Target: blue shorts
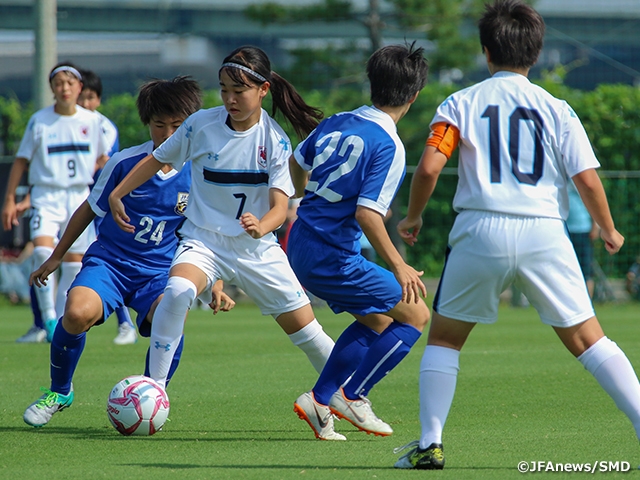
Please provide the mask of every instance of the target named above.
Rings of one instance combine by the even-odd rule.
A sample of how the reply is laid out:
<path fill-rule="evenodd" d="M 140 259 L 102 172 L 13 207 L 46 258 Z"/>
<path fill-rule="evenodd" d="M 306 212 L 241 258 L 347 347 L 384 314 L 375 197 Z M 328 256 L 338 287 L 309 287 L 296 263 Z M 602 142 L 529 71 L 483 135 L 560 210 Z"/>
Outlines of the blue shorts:
<path fill-rule="evenodd" d="M 70 288 L 81 286 L 94 290 L 102 299 L 103 307 L 103 319 L 97 322 L 97 325 L 101 324 L 118 308 L 124 306 L 131 307 L 137 314 L 136 323 L 141 335 L 146 337 L 150 336 L 150 323 L 145 321 L 151 306 L 154 302 L 164 291 L 168 278 L 168 270 L 147 270 L 145 274 L 125 263 L 119 262 L 109 262 L 98 257 L 84 256 L 82 267 L 72 284 Z"/>
<path fill-rule="evenodd" d="M 336 313 L 346 312 L 362 316 L 375 313 L 386 313 L 396 306 L 402 299 L 402 290 L 393 273 L 365 259 L 361 253 L 354 253 L 328 244 L 299 221 L 293 224 L 288 241 L 287 253 L 292 267 L 301 284 L 314 295 L 326 301 L 332 310 Z"/>

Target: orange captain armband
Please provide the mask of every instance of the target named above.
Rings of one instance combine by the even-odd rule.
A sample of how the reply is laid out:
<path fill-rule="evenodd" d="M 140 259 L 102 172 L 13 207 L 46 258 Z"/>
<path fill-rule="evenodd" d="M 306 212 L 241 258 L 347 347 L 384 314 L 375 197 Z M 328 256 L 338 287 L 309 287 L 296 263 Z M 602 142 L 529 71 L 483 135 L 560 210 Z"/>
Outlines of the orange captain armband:
<path fill-rule="evenodd" d="M 460 136 L 459 130 L 454 126 L 450 124 L 442 122 L 431 125 L 431 132 L 425 144 L 436 148 L 448 158 L 450 158 L 453 152 L 456 148 L 458 144 Z"/>

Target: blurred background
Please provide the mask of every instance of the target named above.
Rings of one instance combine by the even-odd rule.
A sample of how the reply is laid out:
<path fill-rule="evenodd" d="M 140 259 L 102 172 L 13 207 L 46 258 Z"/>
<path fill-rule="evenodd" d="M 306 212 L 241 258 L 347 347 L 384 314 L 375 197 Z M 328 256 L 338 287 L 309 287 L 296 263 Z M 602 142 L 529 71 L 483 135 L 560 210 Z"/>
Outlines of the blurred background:
<path fill-rule="evenodd" d="M 151 78 L 170 78 L 181 73 L 195 77 L 206 91 L 205 107 L 219 105 L 217 74 L 222 58 L 238 45 L 253 44 L 268 52 L 273 68 L 292 82 L 310 104 L 320 107 L 327 115 L 368 103 L 368 88 L 363 66 L 371 52 L 382 45 L 415 41 L 425 48 L 430 65 L 429 83 L 398 129 L 407 149 L 408 174 L 394 205 L 388 227 L 393 237 L 397 221 L 404 213 L 412 169 L 418 162 L 435 108 L 450 93 L 488 76 L 477 36 L 476 21 L 483 7 L 483 0 L 125 0 L 0 0 L 0 194 L 4 193 L 7 175 L 29 116 L 52 100 L 46 76 L 55 62 L 68 60 L 101 76 L 104 88 L 101 111 L 119 127 L 121 149 L 145 141 L 149 136 L 136 117 L 135 100 L 137 86 Z M 601 173 L 618 228 L 628 240 L 619 256 L 607 256 L 600 240 L 594 240 L 595 301 L 629 301 L 633 296 L 628 274 L 640 252 L 639 214 L 640 210 L 640 108 L 640 0 L 539 0 L 530 2 L 542 15 L 547 25 L 544 50 L 530 78 L 572 105 L 584 124 L 602 164 Z M 425 226 L 418 246 L 408 249 L 394 238 L 405 257 L 437 283 L 449 231 L 454 215 L 450 204 L 457 179 L 455 158 L 451 159 L 425 214 Z M 1 247 L 19 250 L 28 238 L 25 224 L 0 235 Z M 299 140 L 289 131 L 293 144 Z"/>

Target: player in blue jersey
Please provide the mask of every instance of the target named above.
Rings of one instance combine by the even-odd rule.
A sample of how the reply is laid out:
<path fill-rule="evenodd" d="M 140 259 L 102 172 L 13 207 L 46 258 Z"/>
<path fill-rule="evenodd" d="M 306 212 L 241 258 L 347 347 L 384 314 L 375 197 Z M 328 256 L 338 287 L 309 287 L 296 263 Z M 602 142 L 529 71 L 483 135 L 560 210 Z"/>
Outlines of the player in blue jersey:
<path fill-rule="evenodd" d="M 112 121 L 97 110 L 101 106 L 103 86 L 100 77 L 92 70 L 80 70 L 83 80 L 82 90 L 78 99 L 78 104 L 88 110 L 93 111 L 98 113 L 102 119 L 102 126 L 109 140 L 110 148 L 108 155 L 111 157 L 115 153 L 119 151 L 119 144 L 118 131 L 116 126 Z M 118 345 L 134 344 L 137 340 L 137 334 L 129 313 L 128 307 L 123 306 L 116 309 L 115 313 L 118 321 L 118 334 L 114 339 L 114 343 Z M 94 180 L 96 183 L 102 170 L 101 168 L 94 174 Z M 94 222 L 96 229 L 101 217 L 95 217 Z"/>
<path fill-rule="evenodd" d="M 121 228 L 132 232 L 132 226 L 121 200 L 166 163 L 181 168 L 188 159 L 193 173 L 187 218 L 180 230 L 181 241 L 173 261 L 167 288 L 153 319 L 152 344 L 163 348 L 153 348 L 150 357 L 150 370 L 152 378 L 162 384 L 166 379 L 172 352 L 181 337 L 185 315 L 198 295 L 219 279 L 239 287 L 257 304 L 263 314 L 272 316 L 296 346 L 303 350 L 316 370 L 321 371 L 334 343 L 316 320 L 308 298 L 293 272 L 273 232 L 285 222 L 289 198 L 294 192 L 287 165 L 291 149 L 289 140 L 283 130 L 262 108 L 263 100 L 270 90 L 274 109 L 281 111 L 300 135 L 308 134 L 316 125 L 322 113 L 306 104 L 291 84 L 271 70 L 270 62 L 266 54 L 256 47 L 246 46 L 237 49 L 225 58 L 219 72 L 223 106 L 199 111 L 186 120 L 176 134 L 141 162 L 112 193 L 110 199 L 111 209 Z"/>
<path fill-rule="evenodd" d="M 89 198 L 78 208 L 50 258 L 30 278 L 37 287 L 47 282 L 47 277 L 57 269 L 66 250 L 96 216 L 104 217 L 98 228 L 98 238 L 86 252 L 82 268 L 72 285 L 67 298 L 64 315 L 55 330 L 51 346 L 51 385 L 44 395 L 26 409 L 24 416 L 25 423 L 38 427 L 48 423 L 54 413 L 71 405 L 74 395 L 71 380 L 84 347 L 87 329 L 103 323 L 116 308 L 127 305 L 138 313 L 137 324 L 141 335 L 149 336 L 153 314 L 166 286 L 169 267 L 178 242 L 175 232 L 184 219 L 191 179 L 189 169 L 179 172 L 167 167 L 123 199 L 137 228 L 135 235 L 129 235 L 115 226 L 108 207 L 108 197 L 112 190 L 128 173 L 138 161 L 171 136 L 184 120 L 201 106 L 201 93 L 197 82 L 187 77 L 177 77 L 171 81 L 155 80 L 142 86 L 137 101 L 138 112 L 143 124 L 148 125 L 152 141 L 119 152 L 108 161 Z M 215 314 L 221 308 L 227 311 L 234 303 L 217 289 L 212 305 Z M 178 364 L 181 347 L 173 357 L 172 374 Z"/>
<path fill-rule="evenodd" d="M 351 422 L 361 430 L 381 436 L 392 434 L 392 428 L 375 415 L 366 396 L 370 389 L 403 359 L 421 334 L 430 317 L 428 308 L 421 297 L 427 293 L 420 278 L 422 274 L 406 264 L 392 243 L 385 228 L 384 220 L 405 173 L 405 150 L 396 130 L 396 124 L 407 112 L 426 82 L 428 68 L 422 49 L 414 46 L 393 45 L 379 49 L 368 59 L 367 72 L 371 85 L 371 106 L 363 106 L 353 111 L 336 114 L 322 122 L 297 148 L 289 163 L 297 195 L 305 194 L 297 210 L 298 217 L 291 230 L 288 243 L 288 253 L 292 267 L 303 285 L 314 295 L 325 300 L 335 313 L 348 312 L 357 319 L 340 336 L 328 361 L 312 391 L 302 394 L 295 402 L 294 409 L 313 429 L 317 438 L 328 440 L 345 440 L 333 430 L 332 413 Z M 377 253 L 389 266 L 389 271 L 366 259 L 361 252 L 360 239 L 364 232 Z"/>

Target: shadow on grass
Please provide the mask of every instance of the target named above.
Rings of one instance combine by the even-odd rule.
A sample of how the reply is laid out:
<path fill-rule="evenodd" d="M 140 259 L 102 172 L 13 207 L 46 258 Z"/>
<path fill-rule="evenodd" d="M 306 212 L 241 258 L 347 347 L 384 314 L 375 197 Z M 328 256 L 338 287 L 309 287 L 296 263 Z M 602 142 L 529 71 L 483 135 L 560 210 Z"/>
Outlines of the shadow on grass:
<path fill-rule="evenodd" d="M 37 428 L 26 426 L 0 426 L 0 433 L 23 433 L 30 432 L 37 435 L 55 435 L 83 439 L 106 440 L 126 441 L 181 442 L 270 442 L 306 442 L 315 443 L 319 441 L 311 434 L 304 438 L 297 437 L 305 433 L 288 430 L 206 430 L 199 431 L 187 430 L 172 430 L 158 433 L 152 436 L 123 436 L 110 426 L 98 427 L 64 427 L 48 425 L 44 427 Z M 373 438 L 359 432 L 354 432 L 354 436 L 347 434 L 350 442 L 357 443 L 374 440 Z"/>
<path fill-rule="evenodd" d="M 383 467 L 379 466 L 365 465 L 336 465 L 332 466 L 324 465 L 320 466 L 302 465 L 277 464 L 267 465 L 263 464 L 259 465 L 209 465 L 181 464 L 169 463 L 165 464 L 159 463 L 124 463 L 117 465 L 123 467 L 133 467 L 154 468 L 174 470 L 205 469 L 230 469 L 243 470 L 280 469 L 306 471 L 312 471 L 316 470 L 331 471 L 338 470 L 342 471 L 351 470 L 397 470 L 392 465 Z M 502 471 L 507 470 L 514 471 L 515 467 L 446 467 L 447 471 L 453 470 L 458 471 Z"/>

